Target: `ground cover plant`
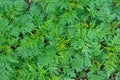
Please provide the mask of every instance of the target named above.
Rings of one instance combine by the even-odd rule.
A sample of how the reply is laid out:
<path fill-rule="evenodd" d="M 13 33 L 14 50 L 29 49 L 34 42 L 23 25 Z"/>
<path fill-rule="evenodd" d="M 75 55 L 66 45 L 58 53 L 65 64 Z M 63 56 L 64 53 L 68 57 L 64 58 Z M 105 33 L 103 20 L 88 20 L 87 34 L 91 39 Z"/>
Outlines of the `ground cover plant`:
<path fill-rule="evenodd" d="M 120 0 L 0 0 L 0 80 L 120 80 Z"/>

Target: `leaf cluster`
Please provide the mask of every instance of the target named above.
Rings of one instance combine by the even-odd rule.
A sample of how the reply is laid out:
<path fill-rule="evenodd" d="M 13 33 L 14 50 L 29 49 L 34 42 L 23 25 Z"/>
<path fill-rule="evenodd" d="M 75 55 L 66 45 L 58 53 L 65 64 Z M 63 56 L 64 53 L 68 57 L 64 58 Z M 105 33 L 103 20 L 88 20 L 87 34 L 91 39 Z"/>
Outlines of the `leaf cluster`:
<path fill-rule="evenodd" d="M 120 80 L 120 0 L 0 0 L 0 80 Z"/>

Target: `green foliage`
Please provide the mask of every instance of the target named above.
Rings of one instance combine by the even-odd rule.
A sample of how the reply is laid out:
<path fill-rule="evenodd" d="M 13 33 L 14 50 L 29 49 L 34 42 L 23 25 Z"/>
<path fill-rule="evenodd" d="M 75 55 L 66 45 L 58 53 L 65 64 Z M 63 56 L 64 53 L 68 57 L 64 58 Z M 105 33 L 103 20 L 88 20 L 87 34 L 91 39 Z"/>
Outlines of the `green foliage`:
<path fill-rule="evenodd" d="M 120 80 L 120 0 L 0 0 L 0 80 Z"/>

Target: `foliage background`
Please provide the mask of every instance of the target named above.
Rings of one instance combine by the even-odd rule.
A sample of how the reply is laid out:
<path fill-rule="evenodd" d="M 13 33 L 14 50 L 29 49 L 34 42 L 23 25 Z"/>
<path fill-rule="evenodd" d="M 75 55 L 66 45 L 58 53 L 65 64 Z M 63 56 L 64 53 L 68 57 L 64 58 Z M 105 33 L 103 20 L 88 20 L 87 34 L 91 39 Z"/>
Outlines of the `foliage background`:
<path fill-rule="evenodd" d="M 0 80 L 87 80 L 120 80 L 120 0 L 24 0 L 0 0 Z"/>

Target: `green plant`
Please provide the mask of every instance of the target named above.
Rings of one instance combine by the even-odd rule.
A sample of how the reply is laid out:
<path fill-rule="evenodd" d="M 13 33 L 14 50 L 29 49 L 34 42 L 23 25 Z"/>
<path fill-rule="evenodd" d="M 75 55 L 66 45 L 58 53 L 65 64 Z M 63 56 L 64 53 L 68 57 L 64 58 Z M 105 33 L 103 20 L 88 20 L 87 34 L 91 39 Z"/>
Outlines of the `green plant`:
<path fill-rule="evenodd" d="M 0 79 L 3 80 L 87 80 L 120 80 L 120 22 L 120 0 L 0 0 Z"/>

